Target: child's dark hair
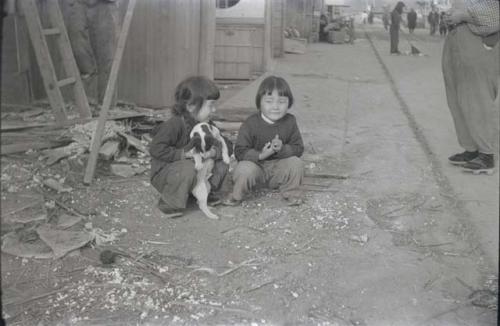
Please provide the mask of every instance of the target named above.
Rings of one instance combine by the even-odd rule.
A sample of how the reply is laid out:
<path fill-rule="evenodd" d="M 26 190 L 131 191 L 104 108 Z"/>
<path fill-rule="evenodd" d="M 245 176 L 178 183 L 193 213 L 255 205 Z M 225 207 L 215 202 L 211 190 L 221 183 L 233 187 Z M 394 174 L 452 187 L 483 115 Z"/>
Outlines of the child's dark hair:
<path fill-rule="evenodd" d="M 175 91 L 175 104 L 173 108 L 173 113 L 179 115 L 185 115 L 187 112 L 187 105 L 193 105 L 197 108 L 194 113 L 197 114 L 206 100 L 217 100 L 220 96 L 219 90 L 216 84 L 208 78 L 203 76 L 195 76 L 187 78 L 178 84 Z"/>
<path fill-rule="evenodd" d="M 289 85 L 283 78 L 275 76 L 269 76 L 262 81 L 257 92 L 256 99 L 256 106 L 260 111 L 261 100 L 264 95 L 271 95 L 274 90 L 277 90 L 279 96 L 284 96 L 289 99 L 288 106 L 289 109 L 293 104 L 293 96 Z"/>

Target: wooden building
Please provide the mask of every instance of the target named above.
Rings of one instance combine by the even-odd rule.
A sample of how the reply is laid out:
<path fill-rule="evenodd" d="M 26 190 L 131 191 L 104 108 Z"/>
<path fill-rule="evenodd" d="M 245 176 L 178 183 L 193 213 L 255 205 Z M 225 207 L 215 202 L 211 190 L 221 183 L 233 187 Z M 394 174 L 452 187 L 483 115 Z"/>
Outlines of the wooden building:
<path fill-rule="evenodd" d="M 292 27 L 298 30 L 300 37 L 308 40 L 308 42 L 317 42 L 319 38 L 319 19 L 324 6 L 324 0 L 286 0 L 286 27 Z"/>
<path fill-rule="evenodd" d="M 283 32 L 285 24 L 285 10 L 286 0 L 219 0 L 217 4 L 216 19 L 215 64 L 214 78 L 219 79 L 250 79 L 263 73 L 266 69 L 266 63 L 273 57 L 283 56 Z M 265 32 L 269 33 L 267 38 Z"/>
<path fill-rule="evenodd" d="M 170 106 L 173 102 L 173 95 L 176 85 L 187 76 L 201 74 L 213 77 L 215 26 L 215 0 L 142 0 L 137 2 L 128 37 L 118 78 L 117 93 L 118 99 L 150 107 Z M 43 85 L 31 47 L 24 18 L 19 12 L 4 17 L 2 56 L 2 103 L 27 104 L 46 96 Z M 56 71 L 61 71 L 55 51 L 51 51 L 55 57 Z M 120 0 L 122 9 L 126 8 L 127 1 Z M 43 1 L 41 13 L 43 19 Z"/>

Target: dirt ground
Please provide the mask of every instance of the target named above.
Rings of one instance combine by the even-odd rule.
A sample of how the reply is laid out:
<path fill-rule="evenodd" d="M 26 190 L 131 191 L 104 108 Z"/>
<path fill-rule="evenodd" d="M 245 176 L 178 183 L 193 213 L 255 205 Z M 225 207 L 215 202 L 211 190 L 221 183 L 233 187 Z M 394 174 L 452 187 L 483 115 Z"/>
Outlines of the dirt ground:
<path fill-rule="evenodd" d="M 240 207 L 213 207 L 222 219 L 215 221 L 204 218 L 193 201 L 183 218 L 165 219 L 156 208 L 157 196 L 150 184 L 147 173 L 131 178 L 120 178 L 111 174 L 106 163 L 99 163 L 96 181 L 90 186 L 81 185 L 85 160 L 74 158 L 46 167 L 36 151 L 20 155 L 2 156 L 2 203 L 16 199 L 22 202 L 24 194 L 42 193 L 49 222 L 64 213 L 84 216 L 83 222 L 116 236 L 116 240 L 101 246 L 89 245 L 60 259 L 27 259 L 1 253 L 3 317 L 12 325 L 334 325 L 496 325 L 497 274 L 485 260 L 475 235 L 453 198 L 443 190 L 424 151 L 417 140 L 367 40 L 360 37 L 353 45 L 309 44 L 307 54 L 299 56 L 288 55 L 277 61 L 272 72 L 283 76 L 290 82 L 296 101 L 292 113 L 297 116 L 306 147 L 304 158 L 307 174 L 328 174 L 334 178 L 306 177 L 303 187 L 305 203 L 299 207 L 287 207 L 276 192 L 261 188 L 251 194 Z M 222 88 L 221 112 L 228 108 L 252 107 L 257 81 L 243 88 Z M 64 184 L 73 187 L 71 192 L 59 193 L 40 187 L 33 176 L 64 178 Z M 105 266 L 99 260 L 99 253 L 107 247 L 122 253 L 113 264 Z M 226 179 L 225 190 L 231 187 Z"/>

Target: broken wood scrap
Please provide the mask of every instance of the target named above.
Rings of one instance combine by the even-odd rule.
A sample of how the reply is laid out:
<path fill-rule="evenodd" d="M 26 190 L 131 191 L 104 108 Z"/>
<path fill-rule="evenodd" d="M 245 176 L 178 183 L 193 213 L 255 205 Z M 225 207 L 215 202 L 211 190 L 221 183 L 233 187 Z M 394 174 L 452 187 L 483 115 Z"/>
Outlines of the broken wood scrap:
<path fill-rule="evenodd" d="M 121 131 L 117 131 L 117 134 L 125 138 L 128 144 L 140 151 L 144 153 L 149 155 L 149 152 L 147 148 L 140 140 L 135 137 L 131 135 L 129 135 Z"/>
<path fill-rule="evenodd" d="M 21 142 L 12 144 L 2 145 L 1 148 L 1 155 L 5 155 L 17 153 L 25 152 L 29 150 L 35 150 L 53 148 L 69 144 L 67 142 L 53 141 L 28 141 L 26 142 Z"/>
<path fill-rule="evenodd" d="M 5 306 L 10 305 L 21 305 L 29 302 L 38 300 L 58 293 L 64 291 L 68 290 L 73 287 L 77 286 L 78 284 L 70 286 L 64 286 L 58 289 L 41 294 L 33 297 L 18 301 L 12 300 L 3 303 Z"/>
<path fill-rule="evenodd" d="M 120 143 L 122 143 L 118 140 L 107 140 L 101 147 L 99 151 L 99 154 L 102 159 L 106 160 L 110 160 L 114 158 L 119 153 L 120 149 Z"/>
<path fill-rule="evenodd" d="M 342 174 L 324 173 L 318 173 L 306 172 L 304 176 L 306 177 L 315 178 L 335 179 L 341 179 L 341 180 L 349 178 L 350 177 L 346 174 Z"/>
<path fill-rule="evenodd" d="M 217 275 L 215 276 L 221 277 L 225 276 L 245 266 L 252 266 L 256 265 L 252 263 L 259 259 L 254 258 L 243 261 L 242 263 L 241 263 L 233 267 L 228 269 L 224 272 L 218 273 L 212 268 L 208 267 L 196 267 L 190 274 L 194 272 L 199 271 L 207 272 L 212 275 Z"/>
<path fill-rule="evenodd" d="M 210 309 L 217 310 L 221 312 L 234 313 L 244 315 L 248 317 L 246 318 L 254 318 L 255 316 L 251 312 L 237 308 L 233 308 L 209 304 L 179 301 L 172 301 L 168 303 L 170 304 L 168 305 L 178 305 L 191 307 L 195 306 L 204 307 L 208 309 Z"/>

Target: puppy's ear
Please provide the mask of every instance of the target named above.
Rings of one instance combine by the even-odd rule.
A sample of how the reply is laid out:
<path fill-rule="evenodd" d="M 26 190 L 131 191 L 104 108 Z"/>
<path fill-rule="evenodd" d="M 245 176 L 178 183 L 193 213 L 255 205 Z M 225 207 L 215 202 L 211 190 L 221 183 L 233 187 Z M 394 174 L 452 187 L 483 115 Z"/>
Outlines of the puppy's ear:
<path fill-rule="evenodd" d="M 186 151 L 186 152 L 194 148 L 198 151 L 196 152 L 202 152 L 201 145 L 201 138 L 199 134 L 200 133 L 195 133 L 191 139 L 190 140 L 188 144 L 184 147 L 184 151 Z"/>
<path fill-rule="evenodd" d="M 205 135 L 205 151 L 207 151 L 211 149 L 211 148 L 214 144 L 216 140 L 211 133 L 209 133 Z"/>

